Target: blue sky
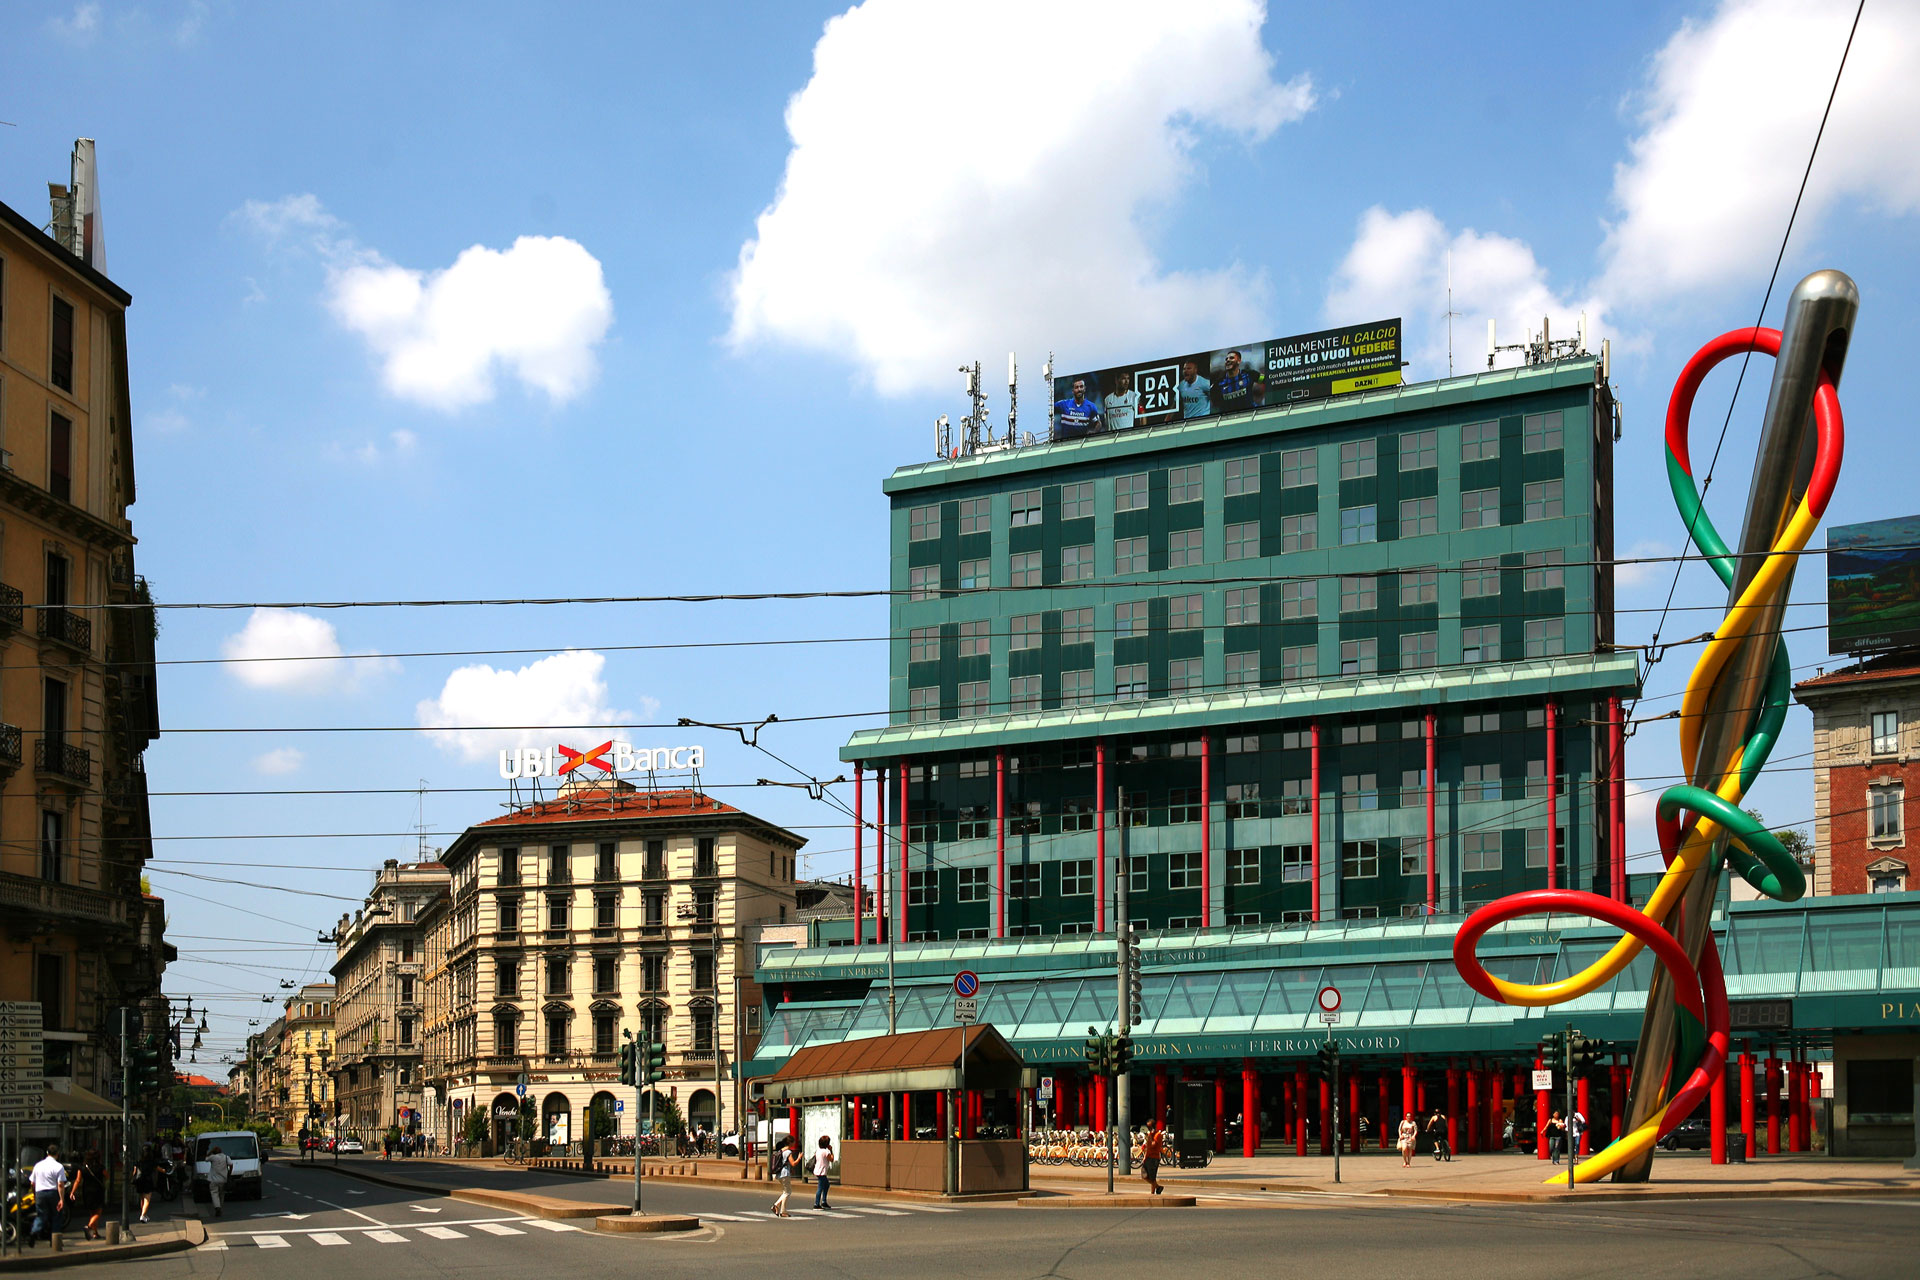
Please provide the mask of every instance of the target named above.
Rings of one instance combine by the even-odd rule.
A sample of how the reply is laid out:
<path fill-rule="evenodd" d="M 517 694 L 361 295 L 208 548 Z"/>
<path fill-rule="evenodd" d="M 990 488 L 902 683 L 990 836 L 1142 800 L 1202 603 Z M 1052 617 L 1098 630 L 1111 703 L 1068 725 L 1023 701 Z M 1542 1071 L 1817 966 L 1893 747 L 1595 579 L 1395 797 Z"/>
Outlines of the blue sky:
<path fill-rule="evenodd" d="M 36 218 L 76 136 L 98 139 L 109 273 L 130 290 L 142 566 L 161 601 L 310 601 L 869 588 L 885 584 L 884 474 L 926 454 L 934 415 L 960 415 L 959 362 L 1082 367 L 1404 314 L 1415 378 L 1445 374 L 1444 269 L 1451 250 L 1460 370 L 1480 360 L 1489 315 L 1512 337 L 1546 310 L 1565 333 L 1580 309 L 1612 340 L 1624 418 L 1621 551 L 1674 552 L 1681 537 L 1662 485 L 1660 419 L 1673 374 L 1704 338 L 1752 322 L 1853 10 L 1803 3 L 1624 5 L 1606 14 L 1419 6 L 869 4 L 827 29 L 844 5 L 586 6 L 565 17 L 508 4 L 275 6 L 101 0 L 7 9 L 0 65 L 0 197 Z M 429 830 L 448 833 L 500 811 L 491 736 L 415 732 L 423 717 L 490 725 L 511 712 L 559 721 L 792 718 L 880 708 L 879 645 L 613 652 L 620 645 L 884 635 L 882 602 L 819 602 L 164 615 L 162 658 L 522 649 L 512 657 L 379 657 L 288 668 L 168 665 L 161 676 L 165 736 L 148 754 L 155 792 L 394 788 L 400 795 L 155 796 L 155 878 L 186 956 L 169 988 L 217 999 L 215 1044 L 232 1045 L 266 976 L 219 936 L 302 943 L 272 959 L 292 979 L 325 968 L 312 936 L 351 904 L 366 890 L 366 868 L 413 850 L 412 828 L 422 779 Z M 1819 265 L 1849 270 L 1865 297 L 1845 384 L 1850 443 L 1835 520 L 1909 514 L 1907 430 L 1920 178 L 1914 13 L 1872 2 L 1774 296 Z M 812 838 L 816 874 L 847 869 L 849 829 L 796 791 L 719 792 Z M 1778 823 L 1812 818 L 1807 717 L 1797 709 L 1756 804 Z M 1764 391 L 1765 364 L 1742 395 L 1713 507 L 1733 529 Z M 853 719 L 770 729 L 779 754 L 827 777 Z M 705 732 L 712 785 L 786 776 L 774 762 Z M 1653 725 L 1632 740 L 1630 775 L 1677 768 L 1672 735 Z M 404 733 L 188 733 L 237 727 L 396 726 Z M 1718 428 L 1731 377 L 1709 382 L 1696 439 Z M 1681 579 L 1681 603 L 1713 603 L 1719 588 L 1697 567 Z M 1656 668 L 1649 694 L 1678 690 L 1690 650 Z M 1626 610 L 1660 604 L 1663 573 L 1622 592 Z M 1793 640 L 1796 664 L 1821 662 L 1822 633 Z M 1653 615 L 1622 613 L 1622 636 L 1644 640 Z"/>

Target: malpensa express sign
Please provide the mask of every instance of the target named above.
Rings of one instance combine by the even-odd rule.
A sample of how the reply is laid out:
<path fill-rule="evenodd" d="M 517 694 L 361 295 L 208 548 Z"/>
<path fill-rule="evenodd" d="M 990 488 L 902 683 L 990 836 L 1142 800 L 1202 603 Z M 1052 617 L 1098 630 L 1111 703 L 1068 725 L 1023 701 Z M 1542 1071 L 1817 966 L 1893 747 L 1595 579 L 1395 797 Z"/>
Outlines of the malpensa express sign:
<path fill-rule="evenodd" d="M 560 743 L 548 748 L 528 747 L 500 750 L 499 755 L 500 776 L 507 780 L 565 776 L 584 766 L 616 775 L 638 771 L 697 770 L 704 767 L 704 749 L 701 745 L 648 748 L 638 748 L 624 741 L 610 740 L 592 748 L 581 750 Z"/>

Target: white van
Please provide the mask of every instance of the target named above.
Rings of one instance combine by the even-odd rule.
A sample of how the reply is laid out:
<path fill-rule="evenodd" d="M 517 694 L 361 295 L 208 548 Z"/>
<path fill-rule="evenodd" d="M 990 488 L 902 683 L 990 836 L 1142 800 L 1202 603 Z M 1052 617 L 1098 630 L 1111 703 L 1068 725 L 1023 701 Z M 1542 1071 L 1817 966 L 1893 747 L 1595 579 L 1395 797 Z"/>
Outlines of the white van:
<path fill-rule="evenodd" d="M 204 1132 L 192 1138 L 192 1193 L 196 1202 L 203 1202 L 211 1198 L 208 1187 L 209 1157 L 216 1148 L 225 1152 L 233 1164 L 228 1183 L 227 1197 L 260 1199 L 263 1192 L 262 1159 L 256 1134 L 250 1131 Z"/>

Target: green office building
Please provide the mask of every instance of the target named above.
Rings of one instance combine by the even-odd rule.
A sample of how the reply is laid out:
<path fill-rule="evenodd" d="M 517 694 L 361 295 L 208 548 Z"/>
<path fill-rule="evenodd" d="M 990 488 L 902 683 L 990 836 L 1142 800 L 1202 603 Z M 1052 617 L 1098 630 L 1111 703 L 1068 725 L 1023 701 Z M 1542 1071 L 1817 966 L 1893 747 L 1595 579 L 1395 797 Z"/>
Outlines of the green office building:
<path fill-rule="evenodd" d="M 1461 913 L 1512 891 L 1554 884 L 1626 897 L 1620 701 L 1638 689 L 1635 655 L 1613 650 L 1613 398 L 1597 359 L 1579 357 L 1164 426 L 990 449 L 899 468 L 882 486 L 891 504 L 889 724 L 856 734 L 841 752 L 861 777 L 862 938 L 883 927 L 905 941 L 1112 931 L 1121 867 L 1135 929 L 1225 928 Z"/>

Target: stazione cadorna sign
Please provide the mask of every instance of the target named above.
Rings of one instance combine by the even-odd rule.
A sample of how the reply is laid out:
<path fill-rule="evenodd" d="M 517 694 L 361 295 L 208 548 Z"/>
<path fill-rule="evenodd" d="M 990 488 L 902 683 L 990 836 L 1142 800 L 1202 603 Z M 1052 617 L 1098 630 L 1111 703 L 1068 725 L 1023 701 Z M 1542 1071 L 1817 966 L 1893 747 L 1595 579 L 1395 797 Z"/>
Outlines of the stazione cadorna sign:
<path fill-rule="evenodd" d="M 499 755 L 500 776 L 507 780 L 566 776 L 585 765 L 613 774 L 647 771 L 700 769 L 704 767 L 704 749 L 701 745 L 649 748 L 637 748 L 628 742 L 609 740 L 593 748 L 581 750 L 561 744 L 548 748 L 529 747 L 500 750 Z"/>

